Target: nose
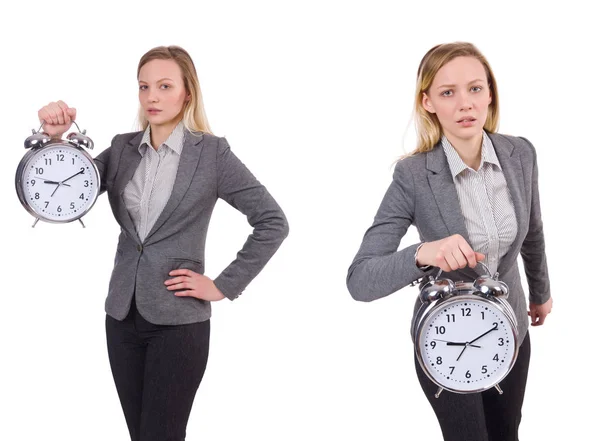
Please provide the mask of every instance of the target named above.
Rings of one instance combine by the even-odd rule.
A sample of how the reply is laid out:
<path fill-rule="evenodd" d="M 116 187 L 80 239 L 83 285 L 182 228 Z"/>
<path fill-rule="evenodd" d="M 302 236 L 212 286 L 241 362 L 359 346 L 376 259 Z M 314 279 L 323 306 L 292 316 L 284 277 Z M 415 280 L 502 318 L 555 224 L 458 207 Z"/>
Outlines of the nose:
<path fill-rule="evenodd" d="M 462 111 L 466 111 L 471 110 L 473 106 L 471 97 L 469 93 L 463 92 L 459 94 L 459 100 L 460 110 Z"/>
<path fill-rule="evenodd" d="M 149 103 L 154 103 L 158 101 L 158 96 L 156 90 L 153 88 L 149 87 L 148 89 L 147 100 Z"/>

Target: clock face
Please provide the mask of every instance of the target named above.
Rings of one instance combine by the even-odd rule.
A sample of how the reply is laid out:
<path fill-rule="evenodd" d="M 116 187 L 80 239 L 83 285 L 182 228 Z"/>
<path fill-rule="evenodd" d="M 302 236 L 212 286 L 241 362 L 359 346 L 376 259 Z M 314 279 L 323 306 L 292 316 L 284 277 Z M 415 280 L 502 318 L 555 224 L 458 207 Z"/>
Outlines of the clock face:
<path fill-rule="evenodd" d="M 493 303 L 472 295 L 464 295 L 442 303 L 433 310 L 424 320 L 417 343 L 422 365 L 432 380 L 446 389 L 458 392 L 477 392 L 492 387 L 504 378 L 514 363 L 516 355 L 516 332 L 511 325 L 510 321 L 501 309 Z"/>
<path fill-rule="evenodd" d="M 53 222 L 68 222 L 79 218 L 89 210 L 96 200 L 99 190 L 99 184 L 98 173 L 91 158 L 80 149 L 62 144 L 43 148 L 33 154 L 22 171 L 21 177 L 22 197 L 37 217 Z"/>

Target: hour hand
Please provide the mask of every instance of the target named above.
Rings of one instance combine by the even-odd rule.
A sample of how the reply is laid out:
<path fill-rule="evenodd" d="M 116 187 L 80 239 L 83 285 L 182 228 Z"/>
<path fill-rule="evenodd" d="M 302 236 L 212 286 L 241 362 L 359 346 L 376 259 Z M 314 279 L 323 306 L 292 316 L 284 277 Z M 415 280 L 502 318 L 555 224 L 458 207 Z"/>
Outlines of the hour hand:
<path fill-rule="evenodd" d="M 70 188 L 70 184 L 63 184 L 57 181 L 45 180 L 44 179 L 43 183 L 59 185 L 69 186 Z"/>
<path fill-rule="evenodd" d="M 441 339 L 432 339 L 435 341 L 445 342 L 447 345 L 448 346 L 465 346 L 469 343 L 467 342 L 454 342 Z M 469 344 L 470 347 L 474 347 L 479 348 L 481 347 L 477 345 L 473 345 Z"/>
<path fill-rule="evenodd" d="M 468 342 L 461 343 L 455 342 L 447 342 L 447 346 L 467 346 L 471 347 L 480 348 L 480 346 L 471 344 Z"/>

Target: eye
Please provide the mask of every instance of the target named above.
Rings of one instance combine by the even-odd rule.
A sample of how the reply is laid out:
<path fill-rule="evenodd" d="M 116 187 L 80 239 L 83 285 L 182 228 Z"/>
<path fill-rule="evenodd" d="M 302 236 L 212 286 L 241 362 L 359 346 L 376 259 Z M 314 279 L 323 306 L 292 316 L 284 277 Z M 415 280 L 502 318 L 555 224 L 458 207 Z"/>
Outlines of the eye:
<path fill-rule="evenodd" d="M 162 86 L 161 84 L 161 88 L 162 88 L 166 89 L 171 87 L 171 86 L 167 84 L 163 84 Z"/>
<path fill-rule="evenodd" d="M 441 95 L 442 96 L 448 97 L 452 95 L 452 90 L 446 90 L 442 92 Z"/>
<path fill-rule="evenodd" d="M 474 92 L 480 92 L 483 88 L 484 87 L 478 86 L 474 86 L 470 89 Z"/>
<path fill-rule="evenodd" d="M 146 90 L 147 86 L 145 85 L 140 85 L 139 88 L 139 90 Z"/>

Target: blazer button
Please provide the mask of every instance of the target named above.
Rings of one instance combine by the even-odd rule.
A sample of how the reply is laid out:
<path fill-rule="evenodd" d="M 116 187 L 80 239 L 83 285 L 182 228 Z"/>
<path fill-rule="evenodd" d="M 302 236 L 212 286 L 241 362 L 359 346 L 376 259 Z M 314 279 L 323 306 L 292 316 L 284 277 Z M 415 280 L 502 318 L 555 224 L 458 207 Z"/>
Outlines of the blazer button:
<path fill-rule="evenodd" d="M 141 252 L 143 248 L 141 244 L 140 246 L 138 243 L 137 248 L 138 252 Z"/>

